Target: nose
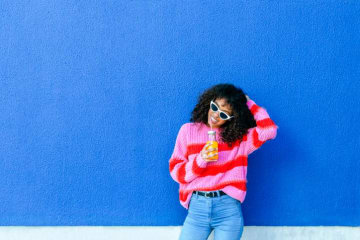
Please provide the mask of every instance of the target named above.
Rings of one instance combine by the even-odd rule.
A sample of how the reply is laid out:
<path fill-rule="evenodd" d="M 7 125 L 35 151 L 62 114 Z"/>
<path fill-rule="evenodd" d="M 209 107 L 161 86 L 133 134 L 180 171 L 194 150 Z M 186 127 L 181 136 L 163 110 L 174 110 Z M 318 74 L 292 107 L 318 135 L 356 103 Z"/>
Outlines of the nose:
<path fill-rule="evenodd" d="M 219 113 L 218 112 L 214 112 L 213 115 L 213 116 L 215 119 L 219 118 Z"/>

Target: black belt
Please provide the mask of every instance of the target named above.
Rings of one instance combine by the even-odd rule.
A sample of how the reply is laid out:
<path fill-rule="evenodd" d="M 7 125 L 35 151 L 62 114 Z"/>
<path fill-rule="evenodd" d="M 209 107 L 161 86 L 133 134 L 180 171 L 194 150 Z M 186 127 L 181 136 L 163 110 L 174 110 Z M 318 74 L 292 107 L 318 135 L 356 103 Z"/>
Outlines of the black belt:
<path fill-rule="evenodd" d="M 198 194 L 199 196 L 203 196 L 212 198 L 214 197 L 218 197 L 218 192 L 214 191 L 216 192 L 208 192 L 194 191 L 193 194 Z M 226 193 L 222 191 L 219 191 L 220 195 L 221 196 L 226 195 Z"/>

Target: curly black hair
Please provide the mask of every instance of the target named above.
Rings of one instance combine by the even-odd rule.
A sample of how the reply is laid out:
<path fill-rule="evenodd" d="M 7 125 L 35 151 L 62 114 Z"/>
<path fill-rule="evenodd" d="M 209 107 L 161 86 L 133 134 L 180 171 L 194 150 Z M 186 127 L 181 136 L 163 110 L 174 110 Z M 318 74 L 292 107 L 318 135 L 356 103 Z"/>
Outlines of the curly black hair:
<path fill-rule="evenodd" d="M 243 136 L 247 134 L 248 130 L 249 129 L 256 126 L 256 122 L 253 115 L 246 104 L 247 100 L 245 95 L 242 89 L 238 88 L 231 84 L 218 84 L 206 90 L 201 94 L 195 107 L 192 112 L 190 121 L 193 122 L 208 124 L 208 114 L 210 102 L 211 100 L 220 99 L 225 99 L 230 106 L 232 110 L 234 118 L 227 120 L 220 128 L 221 140 L 226 143 L 230 146 L 238 140 L 241 141 Z"/>

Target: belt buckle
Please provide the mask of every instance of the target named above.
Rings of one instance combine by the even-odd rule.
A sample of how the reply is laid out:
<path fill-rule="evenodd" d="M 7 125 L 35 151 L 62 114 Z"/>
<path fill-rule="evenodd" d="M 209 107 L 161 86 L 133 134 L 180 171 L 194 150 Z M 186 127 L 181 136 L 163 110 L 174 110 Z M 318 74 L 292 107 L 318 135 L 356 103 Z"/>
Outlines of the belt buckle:
<path fill-rule="evenodd" d="M 210 198 L 212 196 L 212 192 L 206 192 L 205 195 L 206 198 Z"/>

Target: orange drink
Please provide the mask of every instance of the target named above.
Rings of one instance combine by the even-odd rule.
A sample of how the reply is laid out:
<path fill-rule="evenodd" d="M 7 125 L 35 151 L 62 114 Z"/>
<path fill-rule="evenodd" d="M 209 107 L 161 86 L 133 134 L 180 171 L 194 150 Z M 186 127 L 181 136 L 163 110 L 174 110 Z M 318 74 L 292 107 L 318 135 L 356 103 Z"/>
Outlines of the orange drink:
<path fill-rule="evenodd" d="M 216 132 L 214 131 L 208 131 L 208 135 L 209 139 L 207 142 L 207 144 L 211 144 L 207 147 L 207 149 L 212 148 L 217 149 L 212 151 L 207 155 L 211 155 L 215 154 L 217 155 L 208 158 L 208 160 L 213 161 L 217 161 L 218 159 L 218 142 L 216 140 Z"/>

